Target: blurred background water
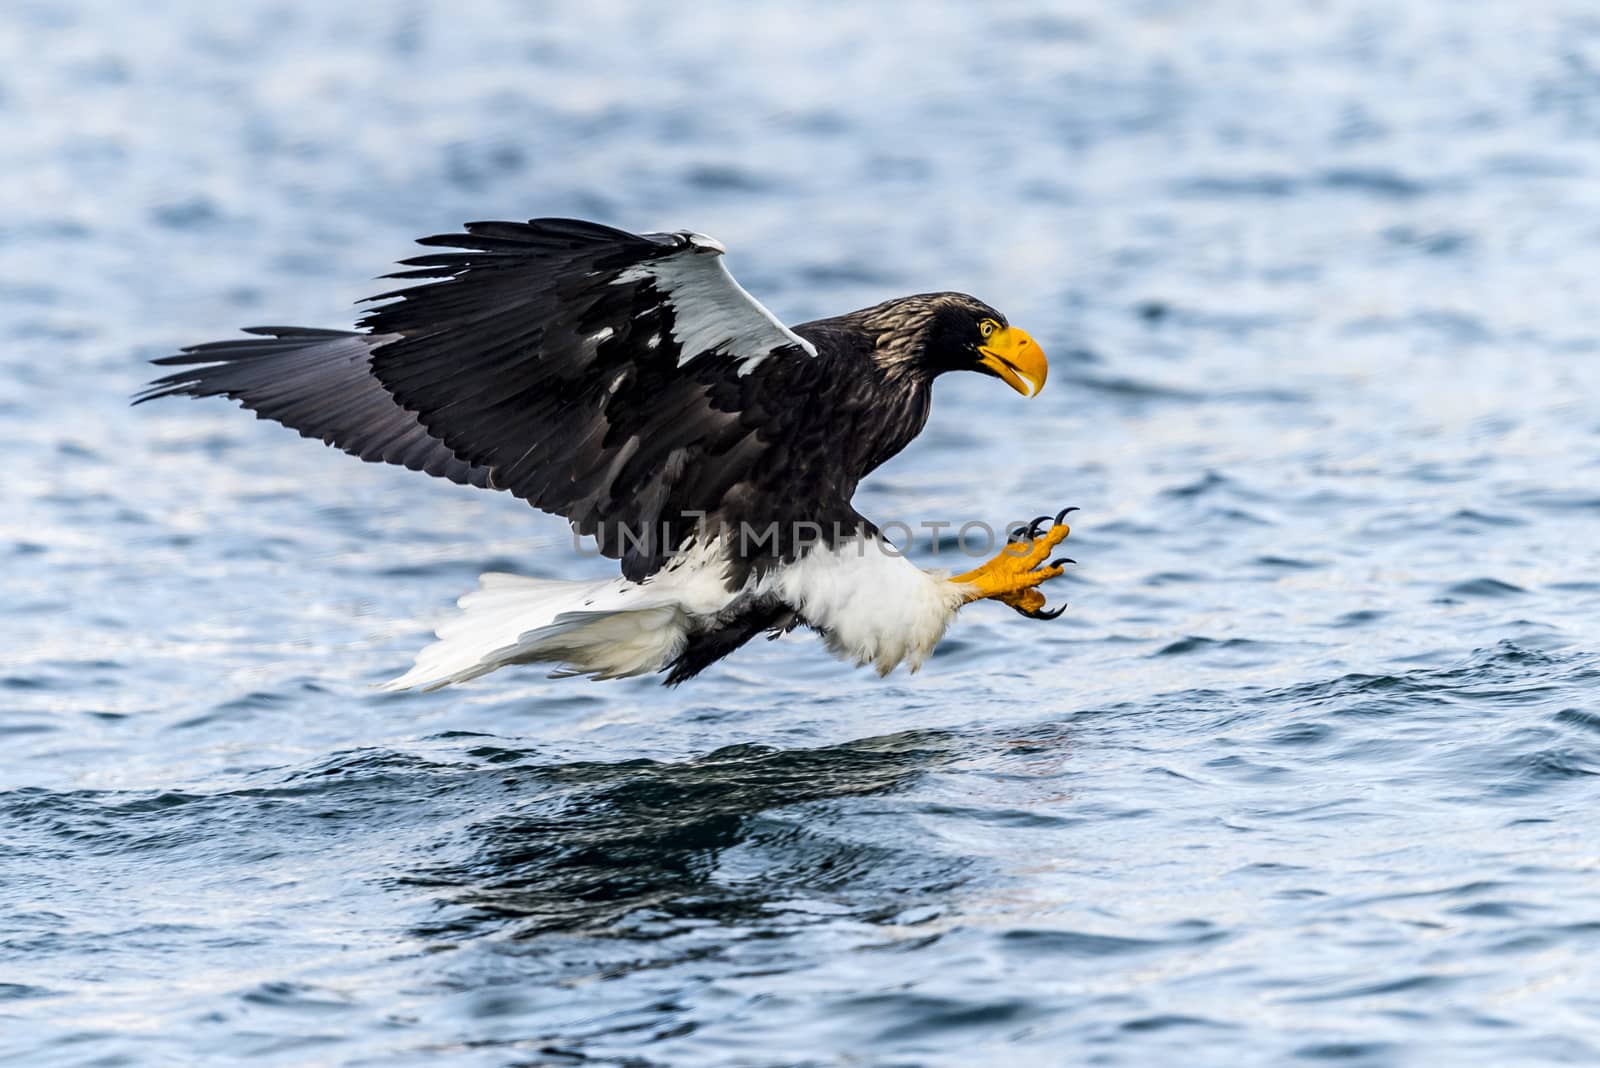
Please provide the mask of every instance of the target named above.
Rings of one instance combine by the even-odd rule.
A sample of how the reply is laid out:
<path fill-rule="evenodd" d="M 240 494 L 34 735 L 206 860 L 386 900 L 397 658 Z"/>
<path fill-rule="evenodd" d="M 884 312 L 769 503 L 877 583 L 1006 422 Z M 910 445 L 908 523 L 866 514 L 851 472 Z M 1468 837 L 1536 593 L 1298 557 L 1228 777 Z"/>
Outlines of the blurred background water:
<path fill-rule="evenodd" d="M 1532 1064 L 1600 1062 L 1600 572 L 1600 320 L 1600 20 L 1590 3 L 1158 2 L 940 6 L 584 3 L 8 0 L 0 25 L 0 1063 L 20 1065 L 412 1065 Z M 743 284 L 791 323 L 926 289 L 966 289 L 1001 307 L 1053 356 L 1051 386 L 1031 403 L 976 375 L 940 383 L 930 430 L 856 499 L 876 519 L 1003 521 L 1080 504 L 1062 620 L 1033 625 L 994 605 L 969 608 L 923 673 L 880 680 L 832 661 L 808 636 L 752 645 L 690 685 L 553 683 L 526 669 L 429 696 L 378 695 L 479 571 L 585 572 L 562 523 L 511 500 L 357 462 L 216 402 L 127 407 L 152 357 L 259 322 L 341 327 L 412 238 L 475 219 L 568 214 L 637 229 L 694 228 L 720 237 Z"/>

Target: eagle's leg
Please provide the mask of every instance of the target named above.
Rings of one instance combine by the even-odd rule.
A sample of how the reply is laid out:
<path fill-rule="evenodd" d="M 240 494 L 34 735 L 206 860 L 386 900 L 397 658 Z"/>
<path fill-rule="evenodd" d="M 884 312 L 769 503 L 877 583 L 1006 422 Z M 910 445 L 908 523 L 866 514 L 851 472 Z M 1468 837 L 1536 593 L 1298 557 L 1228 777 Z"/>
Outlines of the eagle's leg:
<path fill-rule="evenodd" d="M 1062 521 L 1071 509 L 1065 509 L 1051 521 L 1046 517 L 1038 518 L 1026 528 L 1013 532 L 1011 541 L 993 559 L 976 569 L 954 577 L 949 581 L 971 587 L 965 596 L 965 603 L 986 599 L 997 599 L 1029 618 L 1050 619 L 1060 615 L 1062 608 L 1052 612 L 1041 611 L 1047 599 L 1037 586 L 1064 573 L 1064 563 L 1072 562 L 1067 557 L 1044 563 L 1053 548 L 1068 537 L 1071 529 Z M 1050 521 L 1050 526 L 1040 534 L 1040 527 Z"/>

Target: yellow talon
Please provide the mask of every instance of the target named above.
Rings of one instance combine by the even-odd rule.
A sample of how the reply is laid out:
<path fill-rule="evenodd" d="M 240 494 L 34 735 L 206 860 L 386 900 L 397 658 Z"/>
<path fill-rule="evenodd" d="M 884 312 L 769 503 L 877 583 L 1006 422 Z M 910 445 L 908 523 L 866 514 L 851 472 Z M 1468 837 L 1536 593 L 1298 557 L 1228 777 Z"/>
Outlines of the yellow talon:
<path fill-rule="evenodd" d="M 1034 587 L 1014 593 L 997 595 L 996 599 L 1025 614 L 1035 613 L 1043 609 L 1046 602 L 1046 596 L 1040 591 Z"/>
<path fill-rule="evenodd" d="M 1036 613 L 1045 603 L 1044 595 L 1033 588 L 1062 574 L 1064 569 L 1058 565 L 1039 567 L 1053 548 L 1068 537 L 1071 529 L 1066 524 L 1057 522 L 1041 535 L 1030 540 L 1008 543 L 998 555 L 978 568 L 954 577 L 950 581 L 971 587 L 965 598 L 966 603 L 989 598 L 997 599 L 1027 614 Z"/>

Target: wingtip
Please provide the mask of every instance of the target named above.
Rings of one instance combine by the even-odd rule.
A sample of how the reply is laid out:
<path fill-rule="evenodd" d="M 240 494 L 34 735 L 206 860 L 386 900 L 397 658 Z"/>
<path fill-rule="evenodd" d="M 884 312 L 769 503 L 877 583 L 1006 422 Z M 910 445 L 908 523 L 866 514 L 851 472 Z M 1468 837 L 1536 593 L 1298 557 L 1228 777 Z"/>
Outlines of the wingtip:
<path fill-rule="evenodd" d="M 726 246 L 717 239 L 701 233 L 690 231 L 685 231 L 681 234 L 689 246 L 697 251 L 720 255 L 726 254 Z"/>

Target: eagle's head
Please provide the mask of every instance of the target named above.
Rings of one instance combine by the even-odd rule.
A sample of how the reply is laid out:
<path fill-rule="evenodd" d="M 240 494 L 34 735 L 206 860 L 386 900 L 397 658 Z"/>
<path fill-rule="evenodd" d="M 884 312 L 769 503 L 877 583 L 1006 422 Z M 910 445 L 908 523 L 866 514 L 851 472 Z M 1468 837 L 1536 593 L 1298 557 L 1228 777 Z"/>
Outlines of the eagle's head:
<path fill-rule="evenodd" d="M 1000 379 L 1025 396 L 1035 396 L 1045 385 L 1048 364 L 1042 350 L 1025 330 L 1009 325 L 1003 314 L 976 298 L 961 293 L 945 292 L 911 296 L 889 301 L 860 313 L 864 325 L 876 337 L 872 358 L 888 377 L 930 379 L 947 371 L 974 370 Z"/>

